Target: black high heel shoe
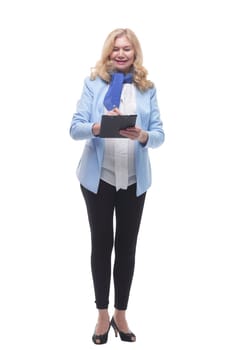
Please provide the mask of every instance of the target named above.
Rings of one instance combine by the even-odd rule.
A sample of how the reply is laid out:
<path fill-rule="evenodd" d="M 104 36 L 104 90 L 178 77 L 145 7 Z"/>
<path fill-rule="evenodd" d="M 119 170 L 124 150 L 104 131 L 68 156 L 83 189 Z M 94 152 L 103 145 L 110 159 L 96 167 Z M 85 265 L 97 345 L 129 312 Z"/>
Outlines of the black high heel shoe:
<path fill-rule="evenodd" d="M 99 345 L 107 343 L 108 337 L 108 335 L 110 328 L 111 325 L 109 325 L 109 327 L 106 333 L 98 335 L 94 334 L 92 337 L 92 342 L 93 340 L 94 344 Z"/>
<path fill-rule="evenodd" d="M 135 342 L 136 340 L 136 336 L 132 332 L 128 333 L 125 333 L 119 330 L 118 326 L 117 326 L 113 317 L 112 318 L 110 324 L 110 326 L 112 326 L 114 330 L 116 338 L 117 337 L 119 332 L 120 338 L 122 341 L 131 342 Z"/>

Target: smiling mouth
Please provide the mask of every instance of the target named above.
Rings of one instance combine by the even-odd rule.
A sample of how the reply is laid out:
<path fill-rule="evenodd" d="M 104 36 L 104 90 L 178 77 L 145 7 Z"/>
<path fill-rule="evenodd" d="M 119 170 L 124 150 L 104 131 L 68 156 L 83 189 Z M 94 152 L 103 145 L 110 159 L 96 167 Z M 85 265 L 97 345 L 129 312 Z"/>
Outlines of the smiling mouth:
<path fill-rule="evenodd" d="M 114 60 L 118 63 L 126 63 L 128 61 L 126 60 L 122 61 L 124 60 Z"/>

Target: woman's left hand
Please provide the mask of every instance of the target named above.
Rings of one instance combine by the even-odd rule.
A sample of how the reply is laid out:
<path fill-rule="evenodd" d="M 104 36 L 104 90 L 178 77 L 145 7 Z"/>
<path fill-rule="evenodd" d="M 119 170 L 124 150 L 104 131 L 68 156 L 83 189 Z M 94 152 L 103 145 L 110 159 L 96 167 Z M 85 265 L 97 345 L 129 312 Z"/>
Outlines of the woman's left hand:
<path fill-rule="evenodd" d="M 145 144 L 147 142 L 148 138 L 148 133 L 145 131 L 137 127 L 130 127 L 132 128 L 123 129 L 125 130 L 120 130 L 120 134 L 123 136 L 128 138 L 132 140 L 137 140 L 141 143 Z"/>

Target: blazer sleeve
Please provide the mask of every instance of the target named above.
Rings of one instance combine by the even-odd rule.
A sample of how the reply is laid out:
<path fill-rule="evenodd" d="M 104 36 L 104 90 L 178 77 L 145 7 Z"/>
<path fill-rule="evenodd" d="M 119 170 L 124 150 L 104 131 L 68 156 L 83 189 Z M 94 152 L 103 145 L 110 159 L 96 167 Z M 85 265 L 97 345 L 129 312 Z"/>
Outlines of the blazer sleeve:
<path fill-rule="evenodd" d="M 155 148 L 160 146 L 164 141 L 165 136 L 163 128 L 163 124 L 160 118 L 160 111 L 158 106 L 156 89 L 154 88 L 153 88 L 149 91 L 151 92 L 150 101 L 150 108 L 151 112 L 149 126 L 147 131 L 149 136 L 147 142 L 144 146 L 146 148 Z"/>
<path fill-rule="evenodd" d="M 76 111 L 73 116 L 71 123 L 70 130 L 70 135 L 73 139 L 78 140 L 82 140 L 95 137 L 92 132 L 92 127 L 94 123 L 91 119 L 92 108 L 93 102 L 93 91 L 91 87 L 90 78 L 85 78 L 84 83 L 83 90 L 80 98 L 76 106 Z"/>

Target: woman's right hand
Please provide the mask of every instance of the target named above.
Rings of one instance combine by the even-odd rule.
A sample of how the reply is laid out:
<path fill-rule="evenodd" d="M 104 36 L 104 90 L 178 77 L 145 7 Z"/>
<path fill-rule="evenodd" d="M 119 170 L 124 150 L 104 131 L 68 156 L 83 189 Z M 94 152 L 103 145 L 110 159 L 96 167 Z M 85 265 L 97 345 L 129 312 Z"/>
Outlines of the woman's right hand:
<path fill-rule="evenodd" d="M 92 132 L 94 136 L 98 136 L 100 132 L 100 124 L 98 123 L 94 123 L 92 127 Z"/>
<path fill-rule="evenodd" d="M 110 111 L 109 111 L 105 114 L 110 115 L 120 115 L 121 114 L 119 109 L 116 107 L 114 108 Z"/>

